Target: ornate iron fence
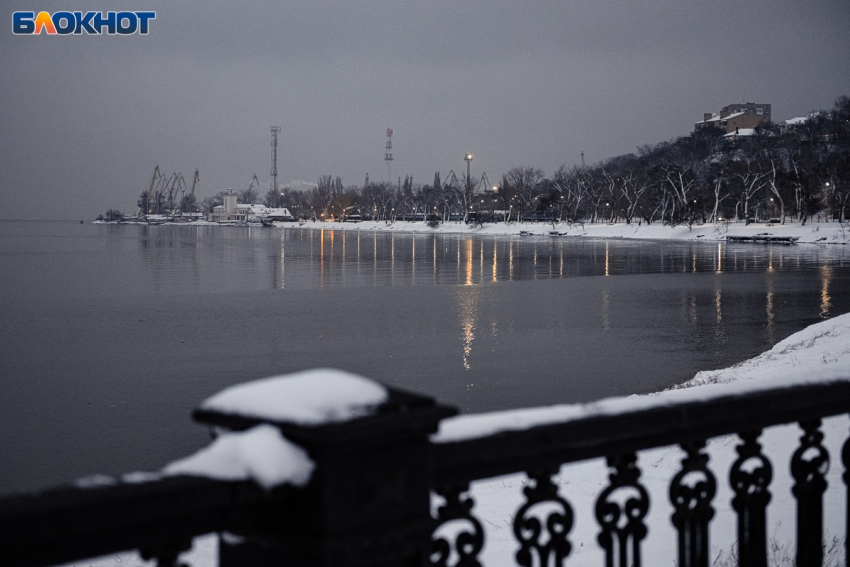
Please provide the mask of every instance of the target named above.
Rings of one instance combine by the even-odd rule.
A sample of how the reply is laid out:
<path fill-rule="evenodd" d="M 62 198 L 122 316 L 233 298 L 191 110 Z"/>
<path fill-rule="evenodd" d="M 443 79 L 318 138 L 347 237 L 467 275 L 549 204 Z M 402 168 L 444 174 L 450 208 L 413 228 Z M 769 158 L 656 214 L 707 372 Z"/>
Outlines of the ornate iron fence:
<path fill-rule="evenodd" d="M 850 412 L 850 381 L 795 386 L 603 415 L 589 415 L 563 422 L 447 442 L 431 441 L 440 421 L 457 412 L 427 398 L 393 390 L 378 414 L 336 424 L 306 427 L 275 421 L 285 436 L 304 447 L 317 465 L 310 483 L 303 490 L 285 486 L 266 492 L 249 482 L 224 482 L 188 476 L 92 488 L 65 487 L 33 495 L 0 498 L 0 566 L 40 567 L 134 548 L 163 567 L 179 565 L 178 554 L 197 536 L 218 531 L 220 566 L 291 565 L 479 565 L 485 535 L 468 492 L 470 481 L 524 471 L 532 481 L 523 489 L 525 500 L 515 514 L 513 529 L 517 542 L 516 562 L 521 565 L 570 565 L 573 507 L 551 479 L 562 464 L 604 456 L 610 469 L 608 483 L 596 500 L 595 515 L 607 566 L 641 565 L 641 543 L 647 533 L 646 518 L 650 496 L 641 483 L 636 454 L 642 450 L 679 444 L 686 454 L 669 487 L 680 566 L 709 566 L 709 529 L 718 482 L 704 450 L 706 440 L 721 435 L 738 434 L 737 458 L 727 473 L 735 496 L 731 504 L 738 517 L 738 565 L 767 566 L 766 509 L 769 503 L 772 465 L 758 441 L 763 428 L 797 422 L 803 431 L 790 463 L 797 506 L 797 566 L 814 566 L 822 564 L 823 496 L 829 459 L 820 430 L 820 418 Z M 195 419 L 214 426 L 245 430 L 261 421 L 197 410 Z M 461 521 L 466 527 L 450 537 L 433 536 L 444 524 Z M 527 512 L 543 502 L 550 511 L 544 522 Z M 446 500 L 432 518 L 430 503 L 432 491 Z M 846 472 L 850 464 L 850 441 L 840 456 Z M 628 499 L 614 497 L 626 489 Z"/>

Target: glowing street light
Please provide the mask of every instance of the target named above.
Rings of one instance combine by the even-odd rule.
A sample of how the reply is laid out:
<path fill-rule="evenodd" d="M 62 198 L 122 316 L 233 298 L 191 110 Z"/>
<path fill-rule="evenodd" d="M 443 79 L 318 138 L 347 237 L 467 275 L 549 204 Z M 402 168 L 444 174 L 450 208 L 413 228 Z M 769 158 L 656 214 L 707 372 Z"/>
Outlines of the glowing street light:
<path fill-rule="evenodd" d="M 470 165 L 473 158 L 473 155 L 470 153 L 465 153 L 464 159 L 467 163 L 467 194 L 471 193 Z"/>

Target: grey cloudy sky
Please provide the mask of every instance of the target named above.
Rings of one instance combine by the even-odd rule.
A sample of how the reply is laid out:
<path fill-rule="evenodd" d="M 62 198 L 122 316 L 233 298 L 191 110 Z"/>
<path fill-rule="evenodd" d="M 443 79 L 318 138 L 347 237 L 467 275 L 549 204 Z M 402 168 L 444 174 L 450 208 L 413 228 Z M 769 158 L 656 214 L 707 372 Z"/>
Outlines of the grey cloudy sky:
<path fill-rule="evenodd" d="M 582 150 L 590 163 L 689 132 L 704 113 L 738 101 L 772 102 L 775 121 L 829 106 L 837 96 L 850 93 L 850 3 L 845 0 L 629 0 L 429 0 L 275 1 L 269 0 L 181 2 L 71 1 L 3 1 L 0 42 L 0 186 L 4 200 L 0 217 L 89 219 L 113 206 L 131 213 L 156 164 L 166 173 L 182 171 L 189 180 L 196 166 L 201 171 L 201 198 L 227 188 L 243 189 L 254 172 L 268 189 L 270 161 L 270 124 L 280 125 L 279 180 L 315 180 L 323 174 L 340 175 L 346 184 L 361 184 L 367 172 L 372 180 L 387 179 L 383 160 L 386 126 L 395 129 L 393 178 L 411 173 L 417 183 L 431 182 L 435 171 L 464 170 L 463 152 L 474 153 L 473 176 L 485 171 L 492 182 L 513 165 L 535 165 L 550 175 L 561 163 L 579 164 Z M 13 37 L 10 14 L 16 10 L 157 10 L 148 36 Z"/>

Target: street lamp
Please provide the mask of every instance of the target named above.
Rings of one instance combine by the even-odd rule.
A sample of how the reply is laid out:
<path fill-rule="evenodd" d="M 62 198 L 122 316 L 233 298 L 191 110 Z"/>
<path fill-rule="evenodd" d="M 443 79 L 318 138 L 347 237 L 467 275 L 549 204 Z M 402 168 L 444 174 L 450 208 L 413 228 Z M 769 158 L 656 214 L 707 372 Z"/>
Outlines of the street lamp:
<path fill-rule="evenodd" d="M 464 159 L 467 163 L 467 194 L 471 193 L 470 166 L 473 156 L 471 153 L 465 153 Z"/>

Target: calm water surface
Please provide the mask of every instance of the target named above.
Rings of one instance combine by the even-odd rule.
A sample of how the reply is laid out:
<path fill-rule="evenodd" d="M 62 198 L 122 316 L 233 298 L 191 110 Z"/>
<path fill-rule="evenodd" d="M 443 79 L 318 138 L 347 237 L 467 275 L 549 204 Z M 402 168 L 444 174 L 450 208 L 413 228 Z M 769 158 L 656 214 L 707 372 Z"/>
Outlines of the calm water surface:
<path fill-rule="evenodd" d="M 420 235 L 305 229 L 259 229 L 230 227 L 114 226 L 0 221 L 0 493 L 39 488 L 89 474 L 154 469 L 207 443 L 206 430 L 190 423 L 189 413 L 201 400 L 228 385 L 262 376 L 319 366 L 346 368 L 395 386 L 429 394 L 469 412 L 588 400 L 659 389 L 691 377 L 696 371 L 726 366 L 754 355 L 809 324 L 850 310 L 850 253 L 845 246 L 775 246 L 589 240 L 543 237 L 485 237 Z"/>

